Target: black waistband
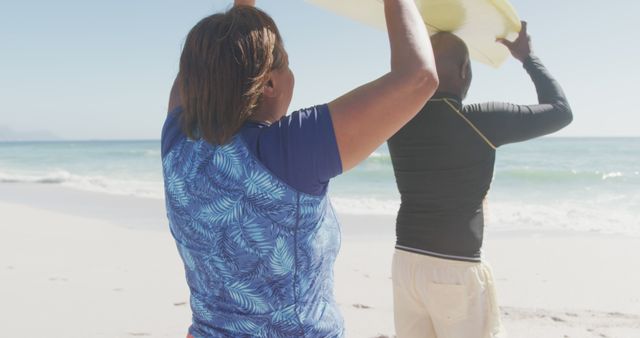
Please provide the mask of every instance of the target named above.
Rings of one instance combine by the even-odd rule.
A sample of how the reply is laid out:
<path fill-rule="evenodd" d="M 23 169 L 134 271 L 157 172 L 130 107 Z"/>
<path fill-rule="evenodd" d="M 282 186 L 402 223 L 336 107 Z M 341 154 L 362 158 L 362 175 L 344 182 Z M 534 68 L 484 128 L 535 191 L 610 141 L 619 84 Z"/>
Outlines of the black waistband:
<path fill-rule="evenodd" d="M 400 245 L 395 246 L 396 249 L 412 253 L 429 256 L 442 259 L 458 261 L 471 262 L 480 262 L 482 261 L 481 257 L 470 257 L 458 256 L 443 254 L 432 252 L 426 250 L 418 249 L 407 247 Z"/>

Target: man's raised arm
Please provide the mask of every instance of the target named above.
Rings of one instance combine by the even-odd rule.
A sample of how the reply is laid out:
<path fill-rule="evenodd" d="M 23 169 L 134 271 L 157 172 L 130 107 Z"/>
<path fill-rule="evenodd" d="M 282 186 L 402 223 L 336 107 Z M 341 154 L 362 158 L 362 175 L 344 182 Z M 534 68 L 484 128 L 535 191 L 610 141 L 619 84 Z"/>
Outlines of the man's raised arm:
<path fill-rule="evenodd" d="M 520 105 L 496 102 L 480 104 L 473 104 L 465 107 L 465 112 L 469 118 L 496 146 L 523 141 L 553 133 L 570 124 L 573 118 L 572 111 L 565 95 L 561 87 L 544 66 L 538 57 L 533 54 L 531 46 L 531 40 L 527 33 L 527 23 L 523 22 L 522 29 L 518 38 L 513 42 L 503 39 L 497 40 L 507 47 L 515 58 L 522 62 L 523 66 L 530 76 L 536 88 L 539 103 L 535 105 Z"/>

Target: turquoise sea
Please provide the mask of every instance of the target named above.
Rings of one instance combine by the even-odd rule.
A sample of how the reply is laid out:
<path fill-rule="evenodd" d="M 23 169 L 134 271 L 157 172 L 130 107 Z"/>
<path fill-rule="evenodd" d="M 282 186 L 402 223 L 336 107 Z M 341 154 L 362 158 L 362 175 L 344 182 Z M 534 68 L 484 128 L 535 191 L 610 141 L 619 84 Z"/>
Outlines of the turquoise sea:
<path fill-rule="evenodd" d="M 579 230 L 640 236 L 640 138 L 545 138 L 502 147 L 498 152 L 494 182 L 489 197 L 489 228 L 501 229 Z M 163 198 L 163 191 L 159 141 L 67 141 L 61 142 L 0 142 L 0 185 L 23 182 L 59 185 L 72 188 L 113 194 L 130 195 L 153 198 Z M 335 179 L 329 187 L 337 211 L 350 213 L 395 215 L 399 202 L 387 147 L 383 146 L 359 167 Z"/>

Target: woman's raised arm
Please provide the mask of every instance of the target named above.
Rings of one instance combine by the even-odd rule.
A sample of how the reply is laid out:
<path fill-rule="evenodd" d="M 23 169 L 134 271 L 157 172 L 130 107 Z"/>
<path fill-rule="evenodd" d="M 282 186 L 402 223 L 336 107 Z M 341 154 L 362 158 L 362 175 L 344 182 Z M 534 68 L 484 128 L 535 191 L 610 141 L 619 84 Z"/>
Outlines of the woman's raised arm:
<path fill-rule="evenodd" d="M 438 78 L 429 36 L 422 18 L 413 0 L 385 0 L 384 5 L 391 51 L 391 71 L 378 79 L 352 91 L 329 104 L 340 155 L 344 171 L 349 170 L 365 159 L 383 143 L 414 117 L 438 88 Z"/>
<path fill-rule="evenodd" d="M 255 6 L 256 0 L 235 0 L 234 3 L 234 5 L 254 6 Z"/>

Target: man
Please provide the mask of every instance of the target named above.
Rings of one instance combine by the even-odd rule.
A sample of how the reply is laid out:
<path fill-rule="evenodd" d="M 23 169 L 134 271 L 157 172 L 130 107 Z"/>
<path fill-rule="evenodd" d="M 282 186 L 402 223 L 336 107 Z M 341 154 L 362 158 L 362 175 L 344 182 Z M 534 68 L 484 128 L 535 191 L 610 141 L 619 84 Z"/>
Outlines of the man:
<path fill-rule="evenodd" d="M 393 263 L 393 277 L 396 332 L 398 338 L 418 337 L 463 338 L 498 337 L 502 331 L 491 271 L 481 258 L 484 225 L 483 214 L 483 202 L 490 187 L 493 174 L 496 148 L 506 144 L 527 140 L 560 130 L 572 121 L 572 112 L 562 90 L 537 57 L 532 54 L 526 23 L 523 22 L 522 31 L 515 42 L 500 40 L 523 65 L 533 81 L 538 94 L 539 104 L 527 106 L 502 103 L 462 104 L 471 82 L 471 69 L 467 47 L 461 39 L 450 33 L 437 33 L 432 40 L 440 82 L 437 93 L 414 119 L 388 141 L 398 187 L 402 201 L 397 220 L 397 243 Z"/>

